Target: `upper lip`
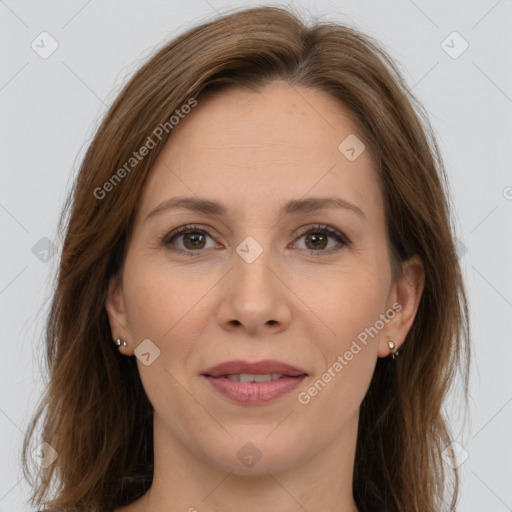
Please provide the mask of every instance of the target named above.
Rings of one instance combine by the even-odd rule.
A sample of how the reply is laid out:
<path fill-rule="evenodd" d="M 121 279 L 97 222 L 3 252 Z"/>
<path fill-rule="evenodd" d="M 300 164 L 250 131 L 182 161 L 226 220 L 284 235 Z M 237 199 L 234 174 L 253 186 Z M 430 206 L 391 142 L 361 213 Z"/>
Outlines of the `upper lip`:
<path fill-rule="evenodd" d="M 240 360 L 233 360 L 231 361 L 223 362 L 204 371 L 203 374 L 209 376 L 216 377 L 235 374 L 267 374 L 276 373 L 289 376 L 294 376 L 308 375 L 305 371 L 302 370 L 283 362 L 275 360 L 263 360 L 255 362 Z"/>

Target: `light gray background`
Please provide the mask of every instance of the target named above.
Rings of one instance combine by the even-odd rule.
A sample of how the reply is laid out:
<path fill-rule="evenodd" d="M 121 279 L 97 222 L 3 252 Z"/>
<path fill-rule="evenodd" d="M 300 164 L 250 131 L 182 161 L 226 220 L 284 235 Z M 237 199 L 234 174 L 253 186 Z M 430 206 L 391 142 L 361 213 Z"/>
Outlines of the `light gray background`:
<path fill-rule="evenodd" d="M 0 224 L 1 228 L 0 285 L 2 372 L 0 391 L 0 511 L 27 511 L 28 490 L 21 478 L 19 451 L 23 433 L 42 387 L 40 375 L 42 352 L 41 334 L 58 253 L 44 263 L 44 236 L 61 249 L 56 227 L 61 206 L 96 126 L 123 82 L 154 48 L 197 22 L 207 20 L 231 7 L 257 5 L 265 2 L 239 3 L 218 0 L 160 1 L 30 1 L 0 0 L 1 40 L 0 96 L 1 124 Z M 399 64 L 408 82 L 429 112 L 449 173 L 458 227 L 461 260 L 469 292 L 473 338 L 470 422 L 464 427 L 459 415 L 460 401 L 454 397 L 447 405 L 455 432 L 454 438 L 468 454 L 461 466 L 463 481 L 460 511 L 512 511 L 512 442 L 511 438 L 512 408 L 510 321 L 512 317 L 511 234 L 512 205 L 511 144 L 512 90 L 511 54 L 512 42 L 512 0 L 459 1 L 450 2 L 413 0 L 374 1 L 329 1 L 294 2 L 305 12 L 353 25 L 377 38 Z M 30 47 L 43 30 L 49 32 L 60 46 L 45 60 Z M 457 58 L 451 58 L 441 43 L 456 30 L 470 46 Z M 463 42 L 452 37 L 445 42 L 456 52 Z"/>

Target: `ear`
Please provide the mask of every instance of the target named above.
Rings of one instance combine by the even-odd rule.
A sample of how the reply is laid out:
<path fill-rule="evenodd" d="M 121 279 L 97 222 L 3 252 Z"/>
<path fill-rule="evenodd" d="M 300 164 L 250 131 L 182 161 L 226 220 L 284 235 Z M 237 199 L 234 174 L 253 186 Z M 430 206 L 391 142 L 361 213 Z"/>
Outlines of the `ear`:
<path fill-rule="evenodd" d="M 425 277 L 423 264 L 420 258 L 416 254 L 409 259 L 402 263 L 402 274 L 392 285 L 389 298 L 388 308 L 396 312 L 395 316 L 388 322 L 379 343 L 378 352 L 378 357 L 386 357 L 391 354 L 387 341 L 388 337 L 392 339 L 398 348 L 402 345 L 414 321 L 424 288 Z"/>
<path fill-rule="evenodd" d="M 127 342 L 127 346 L 121 351 L 126 355 L 132 355 L 133 351 L 133 346 L 125 304 L 123 292 L 122 279 L 120 275 L 115 275 L 110 280 L 105 306 L 109 321 L 112 339 L 115 340 L 119 338 Z"/>

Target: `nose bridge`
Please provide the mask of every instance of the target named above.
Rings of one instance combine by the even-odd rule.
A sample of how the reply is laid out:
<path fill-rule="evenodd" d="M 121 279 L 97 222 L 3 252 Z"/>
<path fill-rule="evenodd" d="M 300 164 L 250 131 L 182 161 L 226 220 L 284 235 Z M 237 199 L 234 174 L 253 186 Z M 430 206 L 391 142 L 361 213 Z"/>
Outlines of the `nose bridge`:
<path fill-rule="evenodd" d="M 234 273 L 234 278 L 238 284 L 248 287 L 255 292 L 260 288 L 267 289 L 271 286 L 272 273 L 271 269 L 275 264 L 273 256 L 273 251 L 271 246 L 270 237 L 262 232 L 254 236 L 248 236 L 237 245 L 236 249 L 236 253 Z"/>
<path fill-rule="evenodd" d="M 220 320 L 224 325 L 243 324 L 248 331 L 254 332 L 266 325 L 279 324 L 281 328 L 288 324 L 291 316 L 286 300 L 286 291 L 283 287 L 283 283 L 276 276 L 279 266 L 275 253 L 272 248 L 271 237 L 262 230 L 257 234 L 247 237 L 235 247 L 236 251 L 233 260 L 233 266 L 220 309 Z"/>

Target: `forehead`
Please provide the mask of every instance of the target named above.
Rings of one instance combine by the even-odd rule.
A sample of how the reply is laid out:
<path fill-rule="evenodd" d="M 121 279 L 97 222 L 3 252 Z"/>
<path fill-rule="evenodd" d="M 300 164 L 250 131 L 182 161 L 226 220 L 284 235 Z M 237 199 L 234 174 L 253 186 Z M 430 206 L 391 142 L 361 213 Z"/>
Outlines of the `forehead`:
<path fill-rule="evenodd" d="M 141 200 L 141 213 L 145 214 L 159 202 L 176 195 L 196 195 L 213 199 L 233 207 L 237 211 L 260 210 L 263 201 L 268 209 L 278 208 L 286 201 L 307 196 L 340 195 L 346 200 L 360 204 L 365 211 L 370 207 L 381 215 L 382 199 L 369 151 L 362 150 L 364 142 L 351 113 L 335 98 L 323 91 L 289 85 L 283 82 L 273 82 L 255 93 L 236 88 L 218 91 L 205 99 L 198 98 L 198 105 L 176 125 L 147 179 Z M 349 151 L 352 147 L 356 149 L 356 158 Z"/>

